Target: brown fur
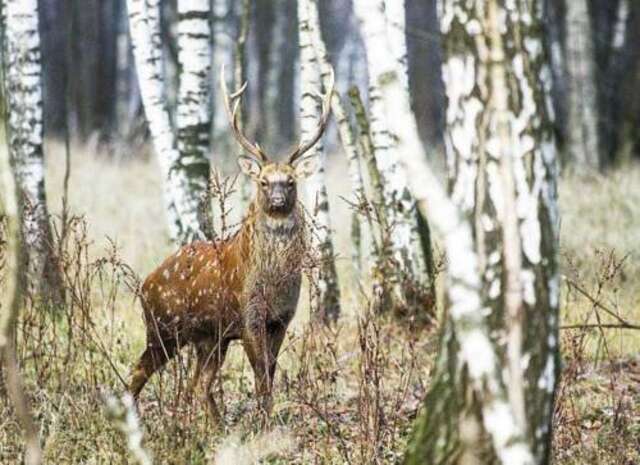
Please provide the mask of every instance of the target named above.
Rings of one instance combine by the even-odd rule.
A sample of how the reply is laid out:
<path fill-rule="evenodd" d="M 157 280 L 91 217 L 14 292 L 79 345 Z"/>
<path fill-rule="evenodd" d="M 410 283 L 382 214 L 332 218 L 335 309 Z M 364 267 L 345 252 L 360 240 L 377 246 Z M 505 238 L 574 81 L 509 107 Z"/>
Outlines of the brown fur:
<path fill-rule="evenodd" d="M 195 242 L 185 246 L 169 257 L 146 278 L 141 291 L 147 335 L 147 346 L 131 375 L 130 390 L 136 399 L 150 377 L 187 344 L 195 344 L 198 357 L 192 388 L 198 384 L 202 373 L 206 373 L 204 392 L 212 414 L 216 419 L 220 416 L 211 389 L 231 340 L 241 340 L 255 375 L 256 391 L 260 404 L 267 412 L 270 408 L 272 387 L 277 356 L 288 325 L 294 314 L 299 295 L 302 263 L 306 241 L 302 212 L 297 204 L 296 173 L 291 166 L 269 163 L 256 173 L 249 173 L 258 183 L 258 191 L 241 229 L 229 240 L 218 242 Z M 274 207 L 274 197 L 285 195 L 283 206 Z"/>

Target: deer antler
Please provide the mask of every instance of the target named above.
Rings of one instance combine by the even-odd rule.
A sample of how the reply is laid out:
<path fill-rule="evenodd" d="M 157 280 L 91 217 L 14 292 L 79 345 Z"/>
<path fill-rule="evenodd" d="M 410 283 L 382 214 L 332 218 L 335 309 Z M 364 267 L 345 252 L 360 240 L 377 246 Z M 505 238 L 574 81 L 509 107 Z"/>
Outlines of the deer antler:
<path fill-rule="evenodd" d="M 301 156 L 316 144 L 323 134 L 327 126 L 331 110 L 331 101 L 333 94 L 335 83 L 335 78 L 333 69 L 331 67 L 330 74 L 330 85 L 328 86 L 328 90 L 324 96 L 317 95 L 322 99 L 322 112 L 316 132 L 305 144 L 300 143 L 296 149 L 288 156 L 288 163 L 291 164 L 295 163 Z"/>
<path fill-rule="evenodd" d="M 236 92 L 229 94 L 226 86 L 224 64 L 222 64 L 221 71 L 220 82 L 225 108 L 233 134 L 238 143 L 250 154 L 254 156 L 259 162 L 267 162 L 268 158 L 257 143 L 253 143 L 245 137 L 240 128 L 240 123 L 237 112 L 240 104 L 242 95 L 248 86 L 246 81 Z"/>

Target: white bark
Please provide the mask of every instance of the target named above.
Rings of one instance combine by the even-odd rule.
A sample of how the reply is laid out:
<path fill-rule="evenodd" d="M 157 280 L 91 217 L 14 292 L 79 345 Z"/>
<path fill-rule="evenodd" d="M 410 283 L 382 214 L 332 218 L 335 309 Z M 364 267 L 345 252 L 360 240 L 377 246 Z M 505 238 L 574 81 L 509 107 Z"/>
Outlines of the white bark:
<path fill-rule="evenodd" d="M 409 93 L 409 79 L 408 56 L 405 19 L 406 11 L 406 4 L 404 0 L 385 0 L 384 5 L 384 9 L 387 22 L 387 35 L 389 39 L 390 49 L 396 62 L 396 69 L 401 70 L 399 78 L 406 92 Z M 411 229 L 410 240 L 411 262 L 414 270 L 421 279 L 427 276 L 427 262 L 423 250 L 420 238 L 419 227 L 415 217 L 407 217 Z M 406 99 L 406 110 L 407 114 L 412 114 L 410 99 Z M 421 156 L 417 152 L 414 156 Z M 428 279 L 434 279 L 430 275 Z"/>
<path fill-rule="evenodd" d="M 599 138 L 596 77 L 594 46 L 592 40 L 592 29 L 588 9 L 587 0 L 571 0 L 566 3 L 567 59 L 569 74 L 569 148 L 571 161 L 578 170 L 598 169 L 601 164 L 601 157 L 599 151 Z"/>
<path fill-rule="evenodd" d="M 162 59 L 162 44 L 160 32 L 160 0 L 127 0 L 132 42 L 141 95 L 154 146 L 157 153 L 164 183 L 164 193 L 171 238 L 177 241 L 186 242 L 202 235 L 198 219 L 199 198 L 192 189 L 190 177 L 187 173 L 189 159 L 182 160 L 176 144 L 176 139 L 171 123 L 169 112 L 165 103 L 165 83 Z"/>
<path fill-rule="evenodd" d="M 3 224 L 0 228 L 0 238 L 3 242 L 0 252 L 0 260 L 3 265 L 2 293 L 0 291 L 0 359 L 3 371 L 3 384 L 8 398 L 11 402 L 16 416 L 24 432 L 25 451 L 24 460 L 25 465 L 38 465 L 43 461 L 37 426 L 34 422 L 21 377 L 19 366 L 17 362 L 14 341 L 16 328 L 15 327 L 23 303 L 20 284 L 21 262 L 20 220 L 19 215 L 18 194 L 15 181 L 12 173 L 9 152 L 2 150 L 0 154 L 0 211 L 4 214 Z M 5 136 L 4 131 L 0 130 L 0 136 Z M 2 9 L 7 8 L 5 2 Z"/>
<path fill-rule="evenodd" d="M 379 169 L 384 181 L 386 205 L 390 222 L 394 227 L 391 237 L 393 248 L 398 260 L 409 270 L 415 272 L 419 270 L 421 265 L 414 259 L 415 232 L 417 228 L 415 224 L 415 204 L 407 188 L 407 175 L 398 163 L 394 150 L 394 137 L 389 130 L 390 122 L 381 100 L 380 87 L 384 85 L 388 73 L 393 72 L 396 64 L 389 56 L 394 56 L 388 40 L 386 19 L 383 12 L 384 4 L 382 0 L 376 0 L 374 4 L 366 0 L 354 0 L 354 10 L 359 22 L 365 46 L 368 64 L 369 82 L 370 121 L 375 154 Z M 390 55 L 382 54 L 379 50 L 390 50 Z"/>
<path fill-rule="evenodd" d="M 8 121 L 8 145 L 22 205 L 21 231 L 25 246 L 26 274 L 30 293 L 37 294 L 42 291 L 58 293 L 59 276 L 51 250 L 51 235 L 45 189 L 43 142 L 43 119 L 42 74 L 37 0 L 16 1 L 12 0 L 5 0 L 3 4 L 4 32 L 4 80 Z"/>
<path fill-rule="evenodd" d="M 507 399 L 499 363 L 500 359 L 489 336 L 489 327 L 481 296 L 482 288 L 470 225 L 462 213 L 446 195 L 444 190 L 428 166 L 413 114 L 406 112 L 408 97 L 401 78 L 403 68 L 396 65 L 395 69 L 388 70 L 380 87 L 382 103 L 391 128 L 397 138 L 398 156 L 405 169 L 413 174 L 409 179 L 409 186 L 421 212 L 430 221 L 443 237 L 449 265 L 447 276 L 447 292 L 449 300 L 449 314 L 461 347 L 457 353 L 460 368 L 465 366 L 475 393 L 479 397 L 484 427 L 491 437 L 494 449 L 504 464 L 533 464 L 532 454 L 523 438 L 523 431 L 519 428 L 512 408 Z M 382 40 L 377 53 L 388 57 L 392 49 L 387 41 Z M 369 17 L 377 13 L 369 12 Z"/>
<path fill-rule="evenodd" d="M 390 45 L 397 68 L 403 70 L 399 77 L 403 85 L 407 90 L 409 89 L 408 72 L 408 55 L 406 37 L 405 14 L 406 9 L 405 0 L 384 0 L 384 10 L 387 22 L 387 28 Z"/>
<path fill-rule="evenodd" d="M 550 102 L 551 72 L 545 59 L 540 28 L 542 15 L 539 3 L 470 4 L 457 0 L 446 0 L 442 16 L 442 30 L 446 37 L 447 58 L 444 63 L 443 74 L 448 97 L 446 138 L 453 199 L 466 214 L 472 216 L 479 272 L 485 289 L 485 304 L 495 316 L 505 314 L 507 323 L 495 322 L 492 331 L 506 335 L 506 348 L 494 345 L 510 366 L 505 375 L 505 383 L 509 388 L 509 399 L 537 464 L 543 462 L 549 451 L 549 436 L 558 352 L 557 339 L 558 284 L 557 263 L 556 151 L 552 135 L 553 112 Z M 517 91 L 504 92 L 516 85 Z"/>
<path fill-rule="evenodd" d="M 520 145 L 512 143 L 517 137 L 512 137 L 511 112 L 508 101 L 509 97 L 505 71 L 506 61 L 503 43 L 495 0 L 491 0 L 488 6 L 488 34 L 490 43 L 488 52 L 491 93 L 489 107 L 492 114 L 488 125 L 494 130 L 488 142 L 496 152 L 490 154 L 487 164 L 488 181 L 490 186 L 500 186 L 501 197 L 493 202 L 502 207 L 498 214 L 502 224 L 502 252 L 504 264 L 504 281 L 503 299 L 507 322 L 507 391 L 509 401 L 519 428 L 523 432 L 527 430 L 525 407 L 525 394 L 522 367 L 522 347 L 523 343 L 522 328 L 523 317 L 522 298 L 522 251 L 517 210 L 517 198 L 514 176 L 513 147 Z M 526 80 L 522 85 L 528 87 Z M 494 165 L 499 163 L 499 169 Z"/>
<path fill-rule="evenodd" d="M 360 156 L 353 131 L 350 124 L 341 96 L 338 92 L 334 92 L 331 103 L 333 115 L 337 125 L 340 138 L 348 163 L 348 172 L 355 203 L 364 197 L 364 187 L 360 164 Z M 313 44 L 319 63 L 321 78 L 326 89 L 329 83 L 332 70 L 327 53 L 326 47 L 319 28 L 319 20 L 318 7 L 315 0 L 308 1 L 310 23 L 315 26 L 311 28 L 311 33 Z M 356 211 L 352 218 L 352 257 L 354 265 L 359 271 L 360 265 L 361 232 L 359 215 Z"/>
<path fill-rule="evenodd" d="M 314 307 L 313 311 L 325 318 L 337 318 L 339 311 L 339 293 L 333 257 L 332 232 L 329 211 L 329 203 L 325 178 L 325 170 L 326 158 L 321 140 L 303 156 L 316 158 L 318 167 L 316 171 L 306 182 L 307 196 L 310 205 L 314 213 L 315 227 L 311 236 L 314 249 L 320 251 L 322 260 L 316 282 L 317 290 L 312 303 Z M 300 122 L 301 144 L 310 139 L 316 131 L 320 114 L 318 95 L 321 88 L 320 70 L 313 44 L 313 29 L 320 26 L 313 23 L 309 13 L 311 0 L 298 0 L 298 17 L 299 27 L 301 83 Z"/>
<path fill-rule="evenodd" d="M 204 169 L 208 172 L 208 164 L 205 159 L 209 150 L 209 132 L 211 121 L 210 103 L 211 69 L 211 32 L 209 0 L 178 0 L 177 6 L 178 14 L 178 34 L 177 38 L 178 52 L 178 62 L 181 68 L 176 118 L 178 145 L 179 150 L 182 155 L 182 162 L 192 167 L 196 164 L 205 164 Z M 207 177 L 203 176 L 192 180 L 202 190 L 205 186 L 201 183 L 206 183 Z"/>
<path fill-rule="evenodd" d="M 28 465 L 40 465 L 42 456 L 37 427 L 33 420 L 29 404 L 22 381 L 14 343 L 19 310 L 23 304 L 20 281 L 23 268 L 23 257 L 21 253 L 30 238 L 25 235 L 33 232 L 26 228 L 39 225 L 33 215 L 39 211 L 25 212 L 25 200 L 29 201 L 28 195 L 33 193 L 24 190 L 32 185 L 25 186 L 20 177 L 34 170 L 21 173 L 20 168 L 23 162 L 42 165 L 42 110 L 40 44 L 38 28 L 38 6 L 36 0 L 22 1 L 3 0 L 1 4 L 3 57 L 2 70 L 2 91 L 3 105 L 8 113 L 7 134 L 0 129 L 0 137 L 8 140 L 8 151 L 0 151 L 0 211 L 4 216 L 0 231 L 0 249 L 3 277 L 0 295 L 0 357 L 6 394 L 12 405 L 17 419 L 24 432 L 25 451 L 24 463 Z M 44 201 L 44 183 L 41 177 L 40 192 L 36 191 L 34 201 Z M 28 250 L 28 260 L 39 250 Z M 25 241 L 20 240 L 20 228 Z M 48 228 L 48 218 L 45 214 L 46 224 Z"/>

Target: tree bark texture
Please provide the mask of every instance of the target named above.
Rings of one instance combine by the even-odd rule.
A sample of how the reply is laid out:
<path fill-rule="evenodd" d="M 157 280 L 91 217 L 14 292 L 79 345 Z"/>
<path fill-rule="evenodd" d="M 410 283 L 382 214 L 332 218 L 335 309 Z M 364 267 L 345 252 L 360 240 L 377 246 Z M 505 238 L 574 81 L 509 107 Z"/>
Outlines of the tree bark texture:
<path fill-rule="evenodd" d="M 184 243 L 203 236 L 199 220 L 200 187 L 205 185 L 208 172 L 208 165 L 205 158 L 178 151 L 177 140 L 166 103 L 166 97 L 160 20 L 160 0 L 128 0 L 127 4 L 133 48 L 141 95 L 154 146 L 157 153 L 162 176 L 166 210 L 169 222 L 170 237 L 175 241 Z"/>
<path fill-rule="evenodd" d="M 39 28 L 38 8 L 36 0 L 20 1 L 6 0 L 3 4 L 4 81 L 6 102 L 9 153 L 18 188 L 21 211 L 21 229 L 25 266 L 26 291 L 33 297 L 43 297 L 59 304 L 62 298 L 61 276 L 53 246 L 45 187 L 45 174 L 43 144 L 44 131 L 43 123 L 42 73 Z"/>
<path fill-rule="evenodd" d="M 360 24 L 366 51 L 369 73 L 369 96 L 371 135 L 376 162 L 381 176 L 384 189 L 384 204 L 378 208 L 384 208 L 389 227 L 389 248 L 394 261 L 393 274 L 382 272 L 382 279 L 390 281 L 391 285 L 379 282 L 374 276 L 374 288 L 392 289 L 392 305 L 395 312 L 403 316 L 422 318 L 426 316 L 423 311 L 425 307 L 432 307 L 434 300 L 432 293 L 432 277 L 427 276 L 427 263 L 419 233 L 415 202 L 407 188 L 407 174 L 398 162 L 396 151 L 397 135 L 390 131 L 391 116 L 385 112 L 381 93 L 388 83 L 388 77 L 396 72 L 403 92 L 400 101 L 404 107 L 404 114 L 412 115 L 408 90 L 406 40 L 404 33 L 404 17 L 400 18 L 403 7 L 396 5 L 391 8 L 393 23 L 385 15 L 385 3 L 377 0 L 373 6 L 364 0 L 355 0 L 354 10 Z M 389 55 L 382 54 L 379 50 L 389 50 Z M 424 153 L 420 149 L 415 155 Z"/>
<path fill-rule="evenodd" d="M 312 291 L 312 312 L 319 318 L 326 321 L 336 320 L 340 313 L 340 296 L 335 265 L 329 209 L 329 202 L 325 179 L 325 167 L 326 159 L 321 140 L 305 154 L 305 157 L 316 157 L 318 161 L 317 171 L 309 178 L 306 185 L 309 204 L 312 208 L 315 225 L 311 234 L 314 249 L 320 251 L 320 262 Z M 314 0 L 298 0 L 301 82 L 301 97 L 300 108 L 301 142 L 303 143 L 315 134 L 320 114 L 318 94 L 322 88 L 321 72 L 313 41 L 314 29 L 319 28 L 319 24 L 312 22 L 315 18 L 310 15 L 310 3 Z"/>
<path fill-rule="evenodd" d="M 209 177 L 209 144 L 211 120 L 210 100 L 211 76 L 211 29 L 209 0 L 178 0 L 177 6 L 178 14 L 178 33 L 177 37 L 179 72 L 179 86 L 176 116 L 177 142 L 180 155 L 179 164 L 186 176 L 190 195 L 200 198 L 206 188 Z"/>
<path fill-rule="evenodd" d="M 485 401 L 474 390 L 471 367 L 460 357 L 469 341 L 464 323 L 450 311 L 442 333 L 441 348 L 423 416 L 418 420 L 407 463 L 457 464 L 462 463 L 549 463 L 553 403 L 559 368 L 558 329 L 559 276 L 558 265 L 557 157 L 553 136 L 550 98 L 551 75 L 543 45 L 543 21 L 541 0 L 474 2 L 445 0 L 443 4 L 442 27 L 445 43 L 444 80 L 448 97 L 446 141 L 451 198 L 471 224 L 481 292 L 480 313 L 487 315 L 489 341 L 499 366 L 507 367 L 495 380 L 505 387 L 504 399 L 512 414 L 509 418 L 487 417 Z M 491 424 L 512 426 L 512 437 L 508 442 L 497 440 Z M 512 441 L 523 446 L 517 457 L 507 454 L 503 446 Z M 482 440 L 488 434 L 493 440 L 489 442 Z"/>
<path fill-rule="evenodd" d="M 348 163 L 348 172 L 355 204 L 365 197 L 364 185 L 361 173 L 359 151 L 349 117 L 339 92 L 334 92 L 331 103 L 333 115 L 337 125 L 340 138 Z M 332 68 L 319 25 L 320 25 L 318 6 L 315 0 L 311 0 L 308 3 L 310 22 L 316 26 L 311 29 L 314 50 L 318 60 L 322 82 L 326 89 L 329 84 Z M 361 235 L 360 214 L 354 210 L 351 219 L 352 260 L 357 273 L 359 272 L 362 259 L 361 254 Z"/>
<path fill-rule="evenodd" d="M 594 47 L 592 40 L 592 29 L 587 0 L 571 0 L 566 3 L 567 61 L 569 84 L 569 107 L 568 148 L 571 166 L 579 171 L 599 170 L 603 161 L 600 155 L 598 108 L 598 101 Z"/>

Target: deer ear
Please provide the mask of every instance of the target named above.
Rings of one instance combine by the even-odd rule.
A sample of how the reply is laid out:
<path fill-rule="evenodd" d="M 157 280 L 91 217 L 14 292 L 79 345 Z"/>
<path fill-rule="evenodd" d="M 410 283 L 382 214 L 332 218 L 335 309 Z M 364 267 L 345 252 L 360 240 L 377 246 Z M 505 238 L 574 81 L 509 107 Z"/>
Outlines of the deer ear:
<path fill-rule="evenodd" d="M 238 163 L 242 172 L 253 179 L 257 179 L 259 175 L 261 170 L 261 166 L 259 162 L 255 159 L 247 156 L 241 155 L 238 159 Z"/>
<path fill-rule="evenodd" d="M 313 156 L 304 158 L 298 162 L 295 166 L 295 174 L 299 179 L 303 179 L 307 178 L 315 173 L 318 168 L 318 164 L 317 157 Z"/>

